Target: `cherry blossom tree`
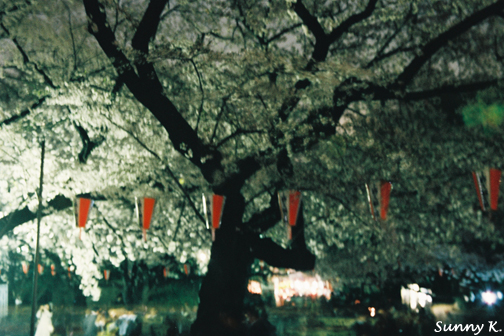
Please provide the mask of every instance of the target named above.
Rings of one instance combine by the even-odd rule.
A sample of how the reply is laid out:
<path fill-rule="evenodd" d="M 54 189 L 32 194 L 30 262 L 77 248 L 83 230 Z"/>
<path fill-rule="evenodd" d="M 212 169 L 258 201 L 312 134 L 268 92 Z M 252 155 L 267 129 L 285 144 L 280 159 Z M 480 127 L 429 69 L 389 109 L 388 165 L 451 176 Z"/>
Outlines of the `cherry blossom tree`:
<path fill-rule="evenodd" d="M 255 258 L 277 267 L 320 271 L 333 278 L 360 279 L 373 272 L 383 279 L 404 265 L 436 267 L 438 262 L 456 264 L 463 268 L 475 260 L 467 247 L 475 242 L 497 248 L 502 245 L 499 213 L 479 213 L 470 173 L 490 165 L 501 169 L 502 98 L 498 93 L 503 68 L 501 47 L 504 2 L 498 1 L 319 1 L 133 1 L 70 0 L 57 2 L 13 1 L 1 7 L 2 53 L 1 160 L 2 170 L 0 235 L 11 248 L 30 253 L 18 243 L 21 235 L 30 247 L 35 236 L 26 223 L 36 217 L 39 145 L 43 137 L 47 145 L 44 197 L 43 245 L 76 266 L 86 295 L 97 295 L 101 264 L 108 259 L 117 266 L 126 261 L 142 260 L 159 265 L 168 254 L 182 264 L 192 259 L 205 275 L 201 288 L 198 315 L 192 329 L 193 335 L 238 334 L 247 281 Z M 276 193 L 288 189 L 303 190 L 302 217 L 289 241 L 282 226 Z M 365 184 L 383 179 L 394 184 L 387 221 L 375 221 L 369 213 Z M 213 243 L 206 227 L 200 194 L 226 195 L 222 222 Z M 158 199 L 154 222 L 145 242 L 134 216 L 134 197 L 153 196 Z M 72 197 L 86 195 L 97 201 L 81 240 L 73 226 Z M 475 110 L 482 125 L 466 124 Z M 480 129 L 490 124 L 491 134 Z"/>

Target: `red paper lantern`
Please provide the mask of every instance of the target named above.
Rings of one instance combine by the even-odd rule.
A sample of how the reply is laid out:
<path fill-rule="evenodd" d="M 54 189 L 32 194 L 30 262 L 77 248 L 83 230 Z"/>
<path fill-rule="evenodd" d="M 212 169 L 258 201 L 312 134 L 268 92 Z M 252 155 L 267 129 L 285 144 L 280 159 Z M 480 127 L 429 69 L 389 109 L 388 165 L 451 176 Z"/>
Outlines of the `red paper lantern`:
<path fill-rule="evenodd" d="M 55 267 L 56 266 L 52 264 L 51 267 L 51 275 L 54 276 L 56 275 Z"/>
<path fill-rule="evenodd" d="M 144 197 L 141 202 L 140 206 L 137 205 L 137 212 L 139 220 L 140 227 L 142 228 L 144 241 L 146 241 L 146 232 L 150 227 L 156 201 L 154 198 Z"/>
<path fill-rule="evenodd" d="M 489 189 L 490 204 L 490 208 L 495 212 L 498 208 L 498 202 L 499 190 L 501 179 L 501 170 L 491 168 L 490 170 L 489 168 L 489 185 L 488 189 Z"/>
<path fill-rule="evenodd" d="M 184 271 L 186 275 L 188 275 L 190 271 L 190 266 L 186 264 L 184 264 Z"/>
<path fill-rule="evenodd" d="M 85 228 L 86 224 L 91 208 L 94 202 L 90 199 L 82 197 L 77 197 L 77 198 L 74 204 L 74 209 L 76 221 L 76 225 L 79 229 L 79 239 L 81 239 L 81 234 L 82 228 Z"/>
<path fill-rule="evenodd" d="M 22 269 L 24 274 L 27 275 L 29 270 L 29 264 L 25 262 L 22 262 Z"/>
<path fill-rule="evenodd" d="M 287 224 L 287 233 L 288 239 L 292 239 L 292 227 L 296 226 L 298 218 L 302 196 L 300 191 L 291 190 L 287 192 L 279 192 L 278 197 L 280 212 L 282 220 Z"/>
<path fill-rule="evenodd" d="M 40 264 L 38 264 L 38 273 L 41 274 L 43 273 L 44 267 Z"/>
<path fill-rule="evenodd" d="M 289 193 L 289 200 L 288 221 L 290 226 L 296 226 L 297 221 L 300 207 L 301 199 L 301 193 L 298 191 L 291 190 Z"/>
<path fill-rule="evenodd" d="M 473 179 L 475 186 L 478 199 L 482 211 L 486 211 L 485 195 L 489 196 L 488 197 L 488 205 L 491 210 L 496 211 L 498 208 L 498 200 L 500 188 L 501 176 L 501 170 L 492 168 L 485 170 L 483 174 L 476 172 L 472 172 Z M 486 181 L 483 184 L 482 179 Z"/>
<path fill-rule="evenodd" d="M 220 228 L 223 210 L 224 205 L 225 201 L 225 197 L 221 195 L 218 195 L 214 194 L 212 198 L 212 226 L 215 230 L 216 229 Z"/>
<path fill-rule="evenodd" d="M 169 271 L 165 266 L 163 269 L 163 274 L 164 278 L 167 278 L 169 273 Z"/>
<path fill-rule="evenodd" d="M 103 271 L 104 275 L 104 279 L 107 281 L 109 280 L 110 274 L 110 270 L 105 270 Z"/>
<path fill-rule="evenodd" d="M 386 220 L 389 207 L 390 198 L 390 194 L 392 189 L 392 183 L 387 181 L 382 180 L 376 184 L 365 184 L 368 202 L 369 203 L 370 211 L 374 220 L 377 220 L 378 216 L 377 216 L 378 206 L 379 207 L 379 216 L 381 220 Z M 377 208 L 374 206 L 375 202 L 379 203 Z"/>
<path fill-rule="evenodd" d="M 390 196 L 392 185 L 390 182 L 386 181 L 381 181 L 380 192 L 380 217 L 382 220 L 386 220 L 388 210 L 389 206 Z"/>
<path fill-rule="evenodd" d="M 225 204 L 225 196 L 214 194 L 213 194 L 211 203 L 212 209 L 212 241 L 216 240 L 215 239 L 215 230 L 219 229 L 221 224 L 222 217 L 224 204 Z"/>

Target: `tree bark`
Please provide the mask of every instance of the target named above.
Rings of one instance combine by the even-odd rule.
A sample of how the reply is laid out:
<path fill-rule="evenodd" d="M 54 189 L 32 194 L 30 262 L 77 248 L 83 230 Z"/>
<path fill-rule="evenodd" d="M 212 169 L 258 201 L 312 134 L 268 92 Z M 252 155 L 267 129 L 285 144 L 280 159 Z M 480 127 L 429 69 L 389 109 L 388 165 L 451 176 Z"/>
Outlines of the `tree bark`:
<path fill-rule="evenodd" d="M 245 207 L 242 194 L 237 193 L 227 197 L 221 226 L 216 232 L 216 239 L 212 246 L 210 263 L 199 293 L 200 302 L 197 317 L 191 328 L 191 336 L 210 336 L 214 335 L 233 336 L 245 335 L 246 331 L 243 319 L 244 300 L 247 292 L 248 279 L 250 275 L 251 265 L 255 258 L 260 258 L 274 266 L 293 268 L 300 270 L 313 270 L 315 263 L 315 256 L 308 251 L 304 242 L 304 235 L 300 232 L 303 228 L 302 223 L 296 232 L 299 234 L 291 249 L 284 249 L 269 239 L 261 239 L 258 233 L 251 232 L 241 221 Z M 300 214 L 302 218 L 302 209 Z"/>

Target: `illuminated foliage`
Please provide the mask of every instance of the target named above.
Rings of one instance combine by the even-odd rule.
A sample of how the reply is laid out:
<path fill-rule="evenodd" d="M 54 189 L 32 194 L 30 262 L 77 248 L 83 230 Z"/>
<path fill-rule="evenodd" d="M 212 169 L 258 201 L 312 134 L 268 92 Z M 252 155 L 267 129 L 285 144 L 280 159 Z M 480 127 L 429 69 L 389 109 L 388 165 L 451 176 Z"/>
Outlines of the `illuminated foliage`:
<path fill-rule="evenodd" d="M 126 1 L 70 0 L 37 2 L 15 1 L 1 4 L 0 103 L 0 209 L 5 217 L 0 219 L 1 244 L 30 258 L 34 237 L 32 221 L 36 210 L 41 138 L 46 140 L 44 211 L 41 246 L 56 253 L 64 263 L 75 265 L 86 295 L 99 295 L 97 285 L 105 259 L 117 266 L 126 261 L 145 261 L 148 266 L 166 263 L 165 255 L 173 257 L 178 267 L 189 261 L 210 279 L 217 273 L 248 271 L 252 259 L 260 257 L 272 265 L 310 270 L 316 255 L 318 271 L 331 278 L 359 282 L 371 271 L 383 280 L 404 264 L 436 268 L 438 263 L 450 263 L 464 269 L 475 260 L 482 268 L 504 241 L 499 228 L 500 212 L 490 217 L 478 211 L 470 173 L 488 166 L 502 168 L 502 98 L 485 93 L 472 100 L 475 92 L 492 87 L 499 93 L 503 72 L 501 49 L 504 2 L 487 0 L 449 1 L 246 1 Z M 303 190 L 305 229 L 301 226 L 294 242 L 287 241 L 276 201 L 275 192 L 289 188 Z M 370 218 L 364 184 L 383 179 L 393 181 L 388 221 L 379 223 Z M 213 245 L 204 221 L 200 195 L 213 192 L 227 196 L 222 226 Z M 158 198 L 154 219 L 145 243 L 134 215 L 134 198 L 148 196 Z M 87 195 L 97 200 L 81 240 L 74 227 L 70 200 L 77 195 Z M 464 122 L 493 132 L 489 138 L 464 126 Z M 238 293 L 241 285 L 232 286 L 233 276 L 220 285 Z M 475 242 L 490 248 L 482 252 L 466 248 Z M 243 255 L 242 268 L 234 264 L 229 255 Z"/>

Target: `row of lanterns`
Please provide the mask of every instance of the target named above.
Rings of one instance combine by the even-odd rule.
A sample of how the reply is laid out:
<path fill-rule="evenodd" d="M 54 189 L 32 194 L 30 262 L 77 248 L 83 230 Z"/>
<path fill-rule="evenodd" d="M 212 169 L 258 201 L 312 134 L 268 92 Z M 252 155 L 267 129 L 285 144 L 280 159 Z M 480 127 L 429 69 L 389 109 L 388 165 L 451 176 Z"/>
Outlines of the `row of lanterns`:
<path fill-rule="evenodd" d="M 485 212 L 488 208 L 494 211 L 497 210 L 499 190 L 501 178 L 501 170 L 491 168 L 486 170 L 482 173 L 474 172 L 472 174 L 477 194 L 481 209 Z M 386 220 L 389 206 L 392 183 L 388 181 L 380 181 L 377 183 L 366 183 L 365 186 L 369 206 L 372 217 L 376 220 Z M 302 196 L 300 191 L 293 190 L 278 192 L 278 199 L 282 221 L 287 224 L 288 238 L 292 240 L 292 227 L 296 226 L 298 218 Z M 225 196 L 214 194 L 208 200 L 203 193 L 202 199 L 204 215 L 207 229 L 211 229 L 213 242 L 215 239 L 215 232 L 221 227 L 222 216 L 226 198 Z M 140 201 L 135 197 L 136 212 L 138 220 L 143 232 L 143 237 L 146 241 L 146 232 L 150 227 L 155 206 L 156 201 L 154 198 L 144 197 Z M 90 210 L 93 204 L 92 200 L 87 198 L 79 197 L 75 203 L 75 209 L 76 225 L 81 229 L 85 227 Z M 485 195 L 488 195 L 488 201 L 485 201 Z M 209 218 L 209 205 L 211 209 Z"/>
<path fill-rule="evenodd" d="M 22 262 L 22 269 L 24 274 L 27 275 L 29 270 L 29 264 L 25 262 Z M 43 274 L 44 270 L 44 266 L 40 264 L 37 265 L 37 270 L 40 275 Z M 55 265 L 53 263 L 50 267 L 51 271 L 51 275 L 54 276 L 56 275 Z M 73 269 L 71 265 L 69 268 L 68 266 L 68 274 L 69 278 L 71 278 L 71 274 L 73 271 Z"/>
<path fill-rule="evenodd" d="M 491 168 L 481 172 L 472 172 L 474 182 L 479 203 L 482 211 L 491 210 L 496 211 L 498 207 L 498 200 L 501 178 L 501 170 Z M 374 220 L 386 220 L 392 187 L 392 183 L 384 180 L 374 184 L 365 184 L 370 211 Z M 301 192 L 293 190 L 278 193 L 279 206 L 282 220 L 287 226 L 287 237 L 292 240 L 292 227 L 296 226 L 298 219 L 302 197 Z M 140 201 L 135 197 L 136 212 L 139 223 L 143 231 L 143 237 L 146 241 L 146 231 L 149 229 L 156 201 L 152 198 L 145 197 Z M 212 240 L 215 241 L 215 231 L 220 228 L 225 200 L 225 196 L 214 194 L 210 198 Z M 81 229 L 85 227 L 89 213 L 93 204 L 92 199 L 78 197 L 74 205 L 77 228 Z M 203 193 L 203 209 L 207 229 L 210 228 L 207 200 Z M 29 264 L 22 262 L 23 273 L 28 274 Z M 184 272 L 187 276 L 190 271 L 190 265 L 184 264 Z M 105 281 L 109 279 L 110 271 L 105 269 L 104 274 Z M 56 275 L 55 266 L 51 264 L 51 275 Z M 162 275 L 167 278 L 169 270 L 165 267 Z M 38 269 L 39 274 L 43 273 L 44 267 L 39 264 Z M 68 267 L 68 274 L 71 279 L 71 267 Z"/>
<path fill-rule="evenodd" d="M 295 226 L 297 222 L 301 201 L 301 194 L 299 191 L 292 190 L 285 192 L 278 192 L 278 198 L 280 207 L 281 217 L 284 222 L 287 223 L 288 233 L 288 238 L 292 239 L 291 227 Z M 221 227 L 222 215 L 225 202 L 225 196 L 214 194 L 212 195 L 210 200 L 211 216 L 211 227 L 210 227 L 209 219 L 207 199 L 203 193 L 202 197 L 203 207 L 207 229 L 211 228 L 212 234 L 212 241 L 215 241 L 215 231 Z"/>
<path fill-rule="evenodd" d="M 135 198 L 135 205 L 136 215 L 143 232 L 143 238 L 146 242 L 146 232 L 150 227 L 154 210 L 156 199 L 148 197 L 144 197 L 139 202 L 138 198 Z M 80 231 L 79 234 L 79 239 L 81 239 L 81 234 L 82 228 L 85 228 L 89 214 L 94 202 L 90 198 L 78 197 L 77 198 L 74 204 L 74 209 L 76 224 Z"/>
<path fill-rule="evenodd" d="M 215 231 L 220 228 L 221 224 L 223 211 L 226 197 L 221 195 L 213 194 L 208 202 L 210 202 L 211 228 L 210 225 L 207 199 L 203 193 L 202 199 L 203 201 L 203 210 L 207 229 L 211 229 L 213 242 L 215 239 Z M 289 228 L 296 225 L 301 199 L 301 193 L 298 191 L 290 191 L 286 193 L 279 193 L 279 200 L 282 219 L 289 224 Z M 156 200 L 154 198 L 144 197 L 140 201 L 135 197 L 135 204 L 137 217 L 143 232 L 143 237 L 146 241 L 146 231 L 150 228 Z M 79 237 L 81 239 L 81 229 L 85 228 L 90 211 L 93 205 L 93 200 L 82 197 L 77 197 L 74 206 L 76 225 L 80 230 Z"/>
<path fill-rule="evenodd" d="M 29 268 L 29 264 L 25 262 L 22 262 L 22 269 L 24 274 L 28 276 Z M 103 271 L 104 277 L 104 279 L 108 281 L 110 277 L 110 270 L 107 269 Z M 184 273 L 189 276 L 190 270 L 191 270 L 190 265 L 186 264 L 184 264 Z M 39 274 L 43 274 L 44 270 L 44 266 L 40 264 L 38 264 L 37 270 Z M 169 268 L 165 267 L 163 269 L 163 277 L 167 278 L 169 274 Z M 51 275 L 54 276 L 56 275 L 55 265 L 53 263 L 50 267 L 51 271 Z M 73 271 L 73 267 L 68 267 L 68 275 L 70 279 Z"/>
<path fill-rule="evenodd" d="M 163 267 L 162 273 L 164 278 L 167 278 L 169 274 L 170 270 L 168 267 Z M 189 275 L 191 269 L 189 264 L 184 264 L 184 273 L 185 275 Z M 110 276 L 110 270 L 105 270 L 103 271 L 104 275 L 104 279 L 107 281 L 109 280 Z"/>
<path fill-rule="evenodd" d="M 481 172 L 472 172 L 473 179 L 475 186 L 478 199 L 482 211 L 490 210 L 495 211 L 498 209 L 498 198 L 500 189 L 501 177 L 501 170 L 493 168 L 489 168 Z M 365 185 L 370 211 L 373 219 L 378 220 L 379 217 L 382 220 L 386 220 L 389 206 L 390 196 L 392 185 L 390 181 L 381 181 L 375 184 L 370 184 L 366 183 Z"/>

